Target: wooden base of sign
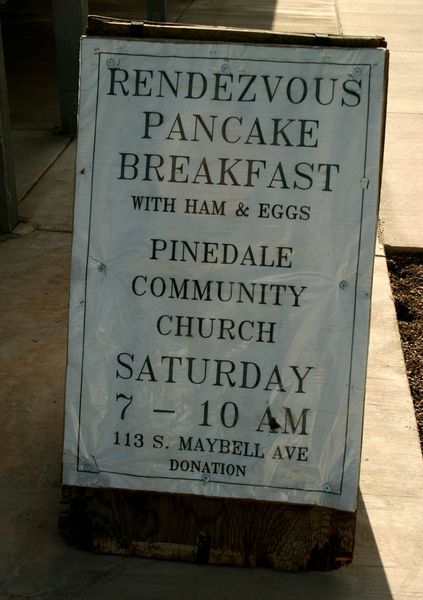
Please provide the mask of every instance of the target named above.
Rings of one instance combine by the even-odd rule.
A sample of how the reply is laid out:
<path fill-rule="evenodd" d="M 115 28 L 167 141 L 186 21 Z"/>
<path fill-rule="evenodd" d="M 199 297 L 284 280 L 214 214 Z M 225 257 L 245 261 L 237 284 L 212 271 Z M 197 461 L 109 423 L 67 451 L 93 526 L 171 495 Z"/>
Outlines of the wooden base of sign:
<path fill-rule="evenodd" d="M 64 511 L 60 517 L 60 527 L 63 537 L 72 545 L 94 552 L 220 565 L 267 566 L 282 571 L 332 570 L 351 563 L 353 554 L 356 514 L 327 508 L 181 495 L 70 487 L 65 487 L 63 491 Z"/>

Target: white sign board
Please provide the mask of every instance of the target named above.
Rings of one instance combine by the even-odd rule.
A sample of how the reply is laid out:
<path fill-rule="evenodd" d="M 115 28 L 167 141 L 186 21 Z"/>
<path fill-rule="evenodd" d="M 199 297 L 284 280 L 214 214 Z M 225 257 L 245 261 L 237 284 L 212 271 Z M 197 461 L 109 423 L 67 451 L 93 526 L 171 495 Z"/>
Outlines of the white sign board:
<path fill-rule="evenodd" d="M 83 39 L 70 311 L 64 463 L 64 484 L 120 488 L 323 505 L 348 510 L 355 509 L 359 472 L 372 272 L 379 188 L 380 150 L 383 116 L 385 51 L 381 49 L 349 49 L 121 40 L 91 38 Z"/>

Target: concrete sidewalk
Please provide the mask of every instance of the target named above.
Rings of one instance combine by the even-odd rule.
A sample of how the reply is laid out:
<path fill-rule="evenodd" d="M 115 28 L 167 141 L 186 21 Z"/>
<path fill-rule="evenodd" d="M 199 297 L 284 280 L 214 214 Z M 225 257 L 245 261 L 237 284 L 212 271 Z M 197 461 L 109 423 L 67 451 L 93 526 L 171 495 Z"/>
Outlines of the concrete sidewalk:
<path fill-rule="evenodd" d="M 352 566 L 330 573 L 285 574 L 261 569 L 218 568 L 158 561 L 94 555 L 68 547 L 58 536 L 57 526 L 60 498 L 60 475 L 68 293 L 72 219 L 74 142 L 49 134 L 46 128 L 33 132 L 26 123 L 19 127 L 20 112 L 16 106 L 16 168 L 21 195 L 20 214 L 25 223 L 20 225 L 15 236 L 5 236 L 0 247 L 0 267 L 2 275 L 0 365 L 3 417 L 0 427 L 2 443 L 0 482 L 0 599 L 70 599 L 105 600 L 117 598 L 252 599 L 261 596 L 306 600 L 411 599 L 423 598 L 423 515 L 423 473 L 421 455 L 382 245 L 377 248 L 376 257 L 360 495 L 355 556 Z M 366 0 L 264 0 L 258 5 L 234 0 L 219 1 L 195 0 L 191 2 L 179 0 L 170 6 L 170 20 L 307 32 L 385 35 L 392 44 L 392 70 L 389 96 L 387 141 L 381 212 L 381 240 L 387 246 L 423 249 L 422 209 L 416 203 L 421 152 L 418 143 L 423 127 L 423 103 L 420 99 L 423 9 L 416 0 L 398 1 Z M 95 0 L 90 3 L 90 13 L 142 18 L 142 4 L 128 0 L 119 3 Z"/>

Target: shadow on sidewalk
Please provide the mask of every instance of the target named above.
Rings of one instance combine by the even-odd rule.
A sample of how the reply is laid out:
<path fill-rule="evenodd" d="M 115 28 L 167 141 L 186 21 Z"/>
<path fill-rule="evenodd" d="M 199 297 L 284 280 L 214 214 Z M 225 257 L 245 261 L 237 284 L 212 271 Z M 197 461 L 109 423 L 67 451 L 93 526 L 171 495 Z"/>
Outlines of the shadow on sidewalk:
<path fill-rule="evenodd" d="M 15 490 L 7 493 L 6 503 L 2 502 L 15 529 L 15 539 L 7 540 L 11 550 L 10 565 L 0 589 L 8 598 L 45 598 L 49 600 L 75 599 L 96 600 L 134 599 L 163 600 L 170 598 L 189 600 L 252 600 L 262 598 L 289 600 L 393 600 L 381 562 L 373 533 L 365 509 L 362 505 L 357 534 L 360 543 L 352 565 L 333 572 L 284 573 L 262 568 L 253 569 L 234 567 L 205 566 L 185 563 L 94 554 L 66 546 L 57 534 L 57 515 L 59 490 L 55 487 L 43 490 Z M 1 500 L 6 492 L 0 492 Z"/>
<path fill-rule="evenodd" d="M 48 0 L 15 0 L 0 6 L 0 15 L 2 27 L 12 129 L 50 129 L 60 124 L 55 42 L 54 37 L 52 2 Z M 168 20 L 172 22 L 191 23 L 272 29 L 276 0 L 263 0 L 259 3 L 236 0 L 217 0 L 213 3 L 207 0 L 168 0 Z M 89 13 L 127 19 L 142 20 L 147 16 L 146 0 L 89 0 L 88 5 Z"/>
<path fill-rule="evenodd" d="M 50 0 L 16 0 L 2 5 L 0 12 L 4 42 L 4 49 L 7 75 L 12 128 L 23 128 L 29 123 L 38 128 L 51 127 L 59 123 L 57 80 L 52 4 Z M 168 2 L 168 18 L 170 22 L 192 23 L 272 29 L 276 0 L 263 0 L 258 4 L 252 2 L 246 3 L 239 0 L 210 2 L 205 0 L 177 0 Z M 89 0 L 88 5 L 90 14 L 98 14 L 118 18 L 142 20 L 147 18 L 146 0 Z"/>

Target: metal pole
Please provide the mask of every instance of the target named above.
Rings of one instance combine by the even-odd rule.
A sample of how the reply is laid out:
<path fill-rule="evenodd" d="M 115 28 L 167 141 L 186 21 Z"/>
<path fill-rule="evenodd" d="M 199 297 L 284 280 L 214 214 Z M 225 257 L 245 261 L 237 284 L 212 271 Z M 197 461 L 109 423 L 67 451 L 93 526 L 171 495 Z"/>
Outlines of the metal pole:
<path fill-rule="evenodd" d="M 147 0 L 147 19 L 151 21 L 155 21 L 164 22 L 167 20 L 167 4 L 166 0 Z"/>
<path fill-rule="evenodd" d="M 61 116 L 61 128 L 63 132 L 76 136 L 77 124 L 78 84 L 79 72 L 79 39 L 86 29 L 88 16 L 88 0 L 52 0 L 56 46 Z"/>
<path fill-rule="evenodd" d="M 11 232 L 17 224 L 18 220 L 18 214 L 15 179 L 13 160 L 9 109 L 3 50 L 2 35 L 0 25 L 0 232 Z"/>

